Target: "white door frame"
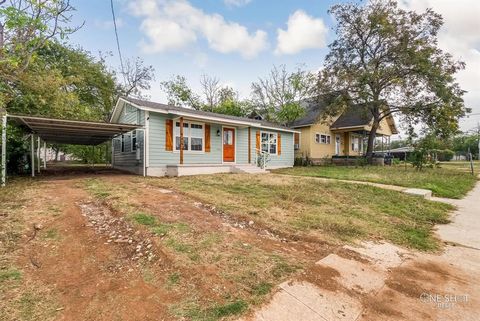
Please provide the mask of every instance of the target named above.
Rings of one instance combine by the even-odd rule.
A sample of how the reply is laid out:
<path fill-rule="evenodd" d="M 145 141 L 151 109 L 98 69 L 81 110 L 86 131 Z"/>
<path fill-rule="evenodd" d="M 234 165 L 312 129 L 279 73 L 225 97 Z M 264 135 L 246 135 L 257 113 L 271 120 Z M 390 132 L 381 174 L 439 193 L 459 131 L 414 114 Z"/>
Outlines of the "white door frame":
<path fill-rule="evenodd" d="M 237 158 L 237 128 L 233 126 L 223 126 L 222 124 L 221 131 L 221 144 L 222 154 L 221 152 L 222 158 L 222 164 L 236 164 Z M 234 133 L 234 150 L 235 148 L 234 155 L 234 161 L 232 162 L 225 162 L 224 159 L 224 128 L 231 129 L 233 129 Z"/>
<path fill-rule="evenodd" d="M 335 134 L 335 152 L 338 157 L 340 155 L 341 145 L 341 136 L 339 134 Z"/>

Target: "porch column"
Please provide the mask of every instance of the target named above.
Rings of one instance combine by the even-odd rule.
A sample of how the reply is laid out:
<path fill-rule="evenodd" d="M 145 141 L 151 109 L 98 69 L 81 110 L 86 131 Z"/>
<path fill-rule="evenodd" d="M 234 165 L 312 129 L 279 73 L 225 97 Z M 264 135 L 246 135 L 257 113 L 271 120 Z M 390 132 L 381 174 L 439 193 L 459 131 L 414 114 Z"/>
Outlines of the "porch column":
<path fill-rule="evenodd" d="M 35 140 L 33 132 L 31 135 L 31 176 L 34 177 L 35 175 Z"/>
<path fill-rule="evenodd" d="M 180 123 L 179 121 L 180 131 L 180 165 L 183 165 L 184 161 L 184 134 L 183 121 L 183 117 L 180 117 Z"/>
<path fill-rule="evenodd" d="M 2 115 L 2 126 L 1 131 L 2 129 L 2 138 L 1 159 L 1 165 L 0 163 L 1 171 L 1 187 L 4 187 L 6 183 L 6 146 L 7 142 L 6 138 L 7 124 L 7 115 L 6 113 Z"/>

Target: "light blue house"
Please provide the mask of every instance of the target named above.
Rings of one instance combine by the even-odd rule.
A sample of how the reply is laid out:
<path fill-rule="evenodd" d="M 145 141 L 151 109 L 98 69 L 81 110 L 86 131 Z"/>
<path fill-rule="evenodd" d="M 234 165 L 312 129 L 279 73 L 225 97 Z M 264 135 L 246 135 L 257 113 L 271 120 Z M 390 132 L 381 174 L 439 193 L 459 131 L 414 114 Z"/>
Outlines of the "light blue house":
<path fill-rule="evenodd" d="M 114 138 L 112 144 L 112 163 L 114 167 L 145 176 L 175 176 L 235 172 L 261 173 L 268 169 L 294 166 L 294 135 L 297 131 L 278 125 L 258 120 L 219 114 L 178 107 L 131 98 L 120 98 L 115 107 L 110 122 L 116 123 L 139 124 L 141 128 Z"/>

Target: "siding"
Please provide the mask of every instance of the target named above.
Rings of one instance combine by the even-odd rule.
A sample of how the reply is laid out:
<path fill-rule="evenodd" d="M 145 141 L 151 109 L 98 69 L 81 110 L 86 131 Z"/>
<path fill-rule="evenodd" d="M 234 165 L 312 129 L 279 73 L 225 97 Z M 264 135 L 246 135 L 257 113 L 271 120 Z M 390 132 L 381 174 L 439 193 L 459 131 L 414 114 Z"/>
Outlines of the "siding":
<path fill-rule="evenodd" d="M 144 154 L 143 150 L 144 146 L 144 134 L 143 130 L 137 130 L 137 144 L 141 159 L 137 160 L 137 151 L 132 151 L 131 136 L 132 132 L 124 134 L 124 139 L 125 145 L 124 152 L 121 152 L 121 136 L 117 137 L 112 140 L 113 148 L 113 167 L 125 170 L 138 174 L 143 174 L 143 162 Z M 119 118 L 119 123 L 136 124 L 144 125 L 145 121 L 145 116 L 144 111 L 134 108 L 136 107 L 130 106 L 132 111 L 125 114 L 124 105 Z"/>
<path fill-rule="evenodd" d="M 149 129 L 149 167 L 153 168 L 162 166 L 179 164 L 179 160 L 180 156 L 178 151 L 165 151 L 165 121 L 170 118 L 173 119 L 176 117 L 150 112 Z M 184 164 L 198 164 L 202 165 L 219 164 L 223 164 L 222 125 L 213 123 L 209 123 L 211 132 L 211 152 L 184 152 Z M 269 166 L 278 167 L 284 167 L 293 166 L 294 159 L 293 154 L 293 133 L 281 132 L 282 148 L 281 156 L 273 155 L 270 158 Z M 235 164 L 248 164 L 248 128 L 240 128 L 233 126 L 224 126 L 237 129 L 235 139 L 236 145 Z M 251 128 L 251 159 L 253 164 L 255 157 L 255 132 L 260 128 Z M 220 136 L 217 136 L 217 130 L 220 130 Z M 272 133 L 277 131 L 268 130 Z"/>
<path fill-rule="evenodd" d="M 149 153 L 150 151 L 149 166 L 152 167 L 179 164 L 180 155 L 178 151 L 166 151 L 165 148 L 165 120 L 169 118 L 176 118 L 157 113 L 150 112 L 149 129 Z M 221 125 L 215 124 L 210 124 L 211 138 L 211 152 L 194 152 L 184 151 L 184 164 L 222 164 L 222 137 L 217 135 L 217 130 L 221 130 Z"/>
<path fill-rule="evenodd" d="M 281 137 L 281 155 L 270 155 L 269 160 L 267 164 L 267 168 L 278 167 L 289 167 L 293 166 L 294 162 L 294 134 L 287 132 L 281 132 L 273 130 L 268 130 L 257 128 L 252 127 L 251 134 L 252 164 L 255 160 L 256 146 L 256 132 L 259 131 L 271 132 L 275 133 L 280 133 Z"/>

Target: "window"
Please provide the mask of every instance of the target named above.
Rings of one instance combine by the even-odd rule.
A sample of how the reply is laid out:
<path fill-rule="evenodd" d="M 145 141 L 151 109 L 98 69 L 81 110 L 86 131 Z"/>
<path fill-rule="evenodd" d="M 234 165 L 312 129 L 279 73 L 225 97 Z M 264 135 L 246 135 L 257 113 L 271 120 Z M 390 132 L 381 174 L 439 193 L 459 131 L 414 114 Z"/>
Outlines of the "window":
<path fill-rule="evenodd" d="M 360 144 L 361 146 L 360 142 L 360 138 L 359 137 L 353 136 L 352 139 L 352 151 L 357 152 L 359 152 L 361 147 Z"/>
<path fill-rule="evenodd" d="M 121 136 L 121 151 L 122 153 L 125 152 L 125 141 L 123 133 Z"/>
<path fill-rule="evenodd" d="M 270 154 L 277 154 L 277 133 L 263 132 L 261 134 L 261 148 L 262 152 L 266 152 Z"/>
<path fill-rule="evenodd" d="M 331 142 L 331 137 L 330 135 L 322 134 L 317 133 L 316 135 L 315 133 L 315 142 L 317 143 L 326 144 L 330 144 Z"/>
<path fill-rule="evenodd" d="M 204 125 L 195 123 L 189 123 L 183 122 L 183 150 L 188 151 L 188 150 L 193 151 L 203 151 L 204 131 Z M 180 151 L 180 123 L 176 121 L 175 130 L 175 150 Z"/>
<path fill-rule="evenodd" d="M 136 151 L 137 149 L 137 132 L 138 131 L 134 130 L 131 135 L 131 151 Z"/>

